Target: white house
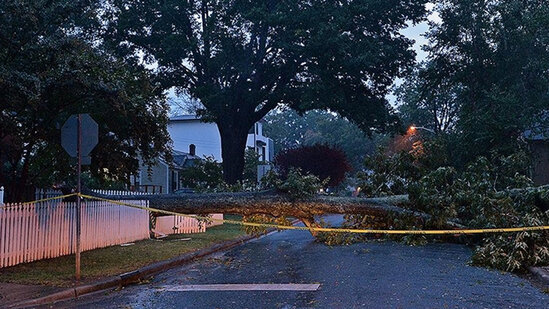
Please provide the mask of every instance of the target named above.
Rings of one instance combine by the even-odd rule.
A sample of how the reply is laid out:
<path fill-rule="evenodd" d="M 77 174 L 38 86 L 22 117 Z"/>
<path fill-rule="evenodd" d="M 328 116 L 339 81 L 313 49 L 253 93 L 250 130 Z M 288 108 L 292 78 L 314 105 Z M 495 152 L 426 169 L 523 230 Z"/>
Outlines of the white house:
<path fill-rule="evenodd" d="M 142 163 L 140 168 L 137 174 L 130 176 L 130 181 L 131 185 L 130 190 L 155 194 L 172 193 L 182 188 L 179 179 L 179 172 L 184 169 L 193 165 L 201 159 L 193 153 L 193 148 L 188 152 L 173 150 L 173 160 L 169 163 L 163 158 L 158 158 L 156 164 L 150 167 L 146 166 Z"/>
<path fill-rule="evenodd" d="M 183 115 L 170 118 L 168 127 L 168 131 L 173 142 L 173 149 L 187 151 L 193 144 L 196 151 L 196 155 L 200 157 L 207 156 L 212 156 L 217 162 L 222 162 L 221 149 L 221 139 L 217 125 L 214 123 L 204 123 L 195 115 Z M 271 139 L 263 135 L 263 121 L 259 121 L 250 131 L 247 140 L 247 147 L 251 149 L 255 149 L 260 156 L 260 161 L 271 162 L 274 156 L 274 143 Z"/>
<path fill-rule="evenodd" d="M 195 115 L 183 115 L 170 118 L 168 131 L 173 142 L 173 161 L 170 165 L 164 160 L 159 158 L 157 163 L 150 169 L 146 166 L 141 166 L 138 174 L 130 177 L 130 182 L 132 186 L 131 190 L 153 193 L 172 193 L 182 188 L 179 179 L 179 171 L 193 164 L 205 156 L 212 156 L 217 162 L 222 162 L 221 147 L 221 140 L 217 125 L 213 123 L 204 123 Z M 247 140 L 247 147 L 256 151 L 260 156 L 259 160 L 267 163 L 272 161 L 274 156 L 274 144 L 271 138 L 263 136 L 263 122 L 259 121 L 250 131 Z M 268 164 L 258 166 L 258 180 L 271 168 Z"/>

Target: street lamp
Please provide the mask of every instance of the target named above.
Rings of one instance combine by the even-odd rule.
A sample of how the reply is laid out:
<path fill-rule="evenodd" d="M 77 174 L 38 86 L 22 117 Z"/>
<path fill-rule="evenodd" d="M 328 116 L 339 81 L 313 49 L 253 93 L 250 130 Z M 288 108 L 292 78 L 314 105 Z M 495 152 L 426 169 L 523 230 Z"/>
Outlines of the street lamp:
<path fill-rule="evenodd" d="M 431 129 L 424 127 L 418 127 L 413 125 L 409 127 L 410 132 L 413 133 L 417 130 L 424 130 L 432 133 L 435 134 L 435 131 Z"/>

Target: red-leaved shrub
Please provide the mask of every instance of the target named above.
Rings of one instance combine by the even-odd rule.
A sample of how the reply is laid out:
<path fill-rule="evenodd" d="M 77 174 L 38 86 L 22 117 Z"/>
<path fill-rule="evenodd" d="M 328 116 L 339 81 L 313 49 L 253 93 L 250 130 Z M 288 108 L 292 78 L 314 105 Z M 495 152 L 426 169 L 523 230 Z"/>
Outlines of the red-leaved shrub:
<path fill-rule="evenodd" d="M 315 175 L 323 180 L 329 177 L 328 185 L 332 187 L 341 183 L 345 177 L 345 173 L 352 170 L 343 151 L 324 145 L 317 144 L 312 146 L 306 146 L 285 150 L 278 154 L 275 159 L 275 163 L 280 173 L 285 177 L 291 168 L 299 168 L 304 172 Z"/>

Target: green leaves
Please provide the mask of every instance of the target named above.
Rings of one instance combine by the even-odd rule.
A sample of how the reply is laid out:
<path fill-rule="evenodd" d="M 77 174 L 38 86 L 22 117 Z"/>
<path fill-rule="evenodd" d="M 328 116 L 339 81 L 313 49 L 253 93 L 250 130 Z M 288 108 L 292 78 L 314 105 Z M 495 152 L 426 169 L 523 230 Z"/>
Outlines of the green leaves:
<path fill-rule="evenodd" d="M 546 4 L 538 1 L 507 0 L 503 1 L 485 1 L 469 0 L 463 1 L 446 0 L 438 2 L 436 10 L 442 21 L 436 24 L 432 23 L 428 37 L 430 42 L 427 48 L 429 55 L 429 64 L 425 70 L 428 75 L 421 86 L 424 93 L 440 89 L 439 85 L 444 85 L 443 91 L 428 101 L 433 103 L 446 97 L 446 92 L 452 90 L 450 99 L 457 103 L 459 112 L 455 115 L 459 160 L 466 164 L 480 155 L 487 156 L 492 152 L 507 155 L 513 153 L 520 144 L 520 137 L 524 130 L 539 122 L 540 113 L 547 108 L 549 101 L 549 52 L 549 34 L 548 30 L 549 10 Z M 436 104 L 442 107 L 443 101 Z"/>
<path fill-rule="evenodd" d="M 412 42 L 398 32 L 410 21 L 417 22 L 425 16 L 425 1 L 407 1 L 403 0 L 381 1 L 357 0 L 340 2 L 328 1 L 150 1 L 114 0 L 107 10 L 113 14 L 107 26 L 107 37 L 117 48 L 120 54 L 136 63 L 137 55 L 143 54 L 146 61 L 157 66 L 160 79 L 164 88 L 174 87 L 189 94 L 204 105 L 208 119 L 216 122 L 221 131 L 243 135 L 257 121 L 277 107 L 288 107 L 300 112 L 315 109 L 334 110 L 355 123 L 367 133 L 395 128 L 398 123 L 385 98 L 394 79 L 414 63 L 414 53 L 411 49 Z M 240 137 L 228 134 L 222 137 L 225 151 L 223 159 L 226 180 L 232 183 L 241 178 L 243 164 L 241 156 L 244 152 Z"/>
<path fill-rule="evenodd" d="M 167 118 L 167 107 L 160 89 L 150 79 L 146 71 L 141 68 L 128 66 L 103 46 L 96 36 L 100 30 L 97 12 L 98 3 L 94 1 L 10 1 L 0 3 L 0 21 L 3 26 L 0 30 L 0 48 L 0 101 L 3 109 L 0 115 L 0 157 L 1 163 L 0 182 L 10 184 L 11 195 L 14 199 L 23 198 L 16 193 L 23 192 L 25 187 L 46 186 L 65 181 L 74 174 L 68 157 L 59 145 L 59 126 L 73 113 L 89 113 L 99 124 L 100 142 L 92 154 L 92 164 L 89 169 L 92 175 L 103 181 L 123 181 L 138 168 L 138 153 L 146 164 L 152 163 L 159 155 L 167 155 L 168 135 L 166 130 Z"/>

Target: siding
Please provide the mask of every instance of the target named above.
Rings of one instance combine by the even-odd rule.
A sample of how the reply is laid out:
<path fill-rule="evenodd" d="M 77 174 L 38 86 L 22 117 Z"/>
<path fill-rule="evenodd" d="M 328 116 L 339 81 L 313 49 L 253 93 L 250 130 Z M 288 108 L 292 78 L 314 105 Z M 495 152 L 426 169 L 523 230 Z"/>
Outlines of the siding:
<path fill-rule="evenodd" d="M 537 185 L 542 185 L 549 184 L 549 143 L 544 141 L 533 141 L 529 143 L 532 155 L 532 163 L 533 169 L 532 174 L 532 178 L 536 186 Z"/>
<path fill-rule="evenodd" d="M 168 193 L 169 183 L 167 183 L 168 179 L 168 166 L 163 163 L 158 163 L 152 167 L 151 174 L 149 177 L 147 166 L 143 166 L 140 171 L 140 185 L 151 185 L 162 186 L 162 193 Z"/>

